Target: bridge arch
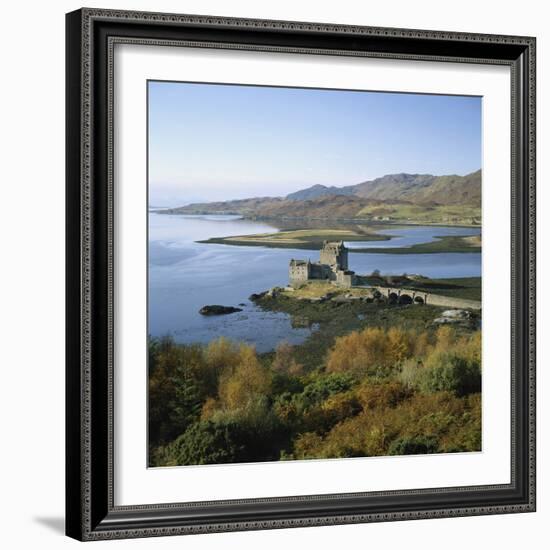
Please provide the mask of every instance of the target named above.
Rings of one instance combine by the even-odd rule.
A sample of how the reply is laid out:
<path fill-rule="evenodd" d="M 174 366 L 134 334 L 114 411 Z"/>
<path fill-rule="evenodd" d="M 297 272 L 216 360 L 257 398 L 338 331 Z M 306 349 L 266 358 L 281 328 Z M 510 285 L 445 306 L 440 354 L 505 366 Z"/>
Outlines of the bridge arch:
<path fill-rule="evenodd" d="M 385 295 L 388 302 L 391 304 L 397 303 L 402 305 L 415 304 L 425 304 L 428 300 L 428 293 L 413 290 L 398 288 L 384 288 L 378 287 L 374 291 Z"/>

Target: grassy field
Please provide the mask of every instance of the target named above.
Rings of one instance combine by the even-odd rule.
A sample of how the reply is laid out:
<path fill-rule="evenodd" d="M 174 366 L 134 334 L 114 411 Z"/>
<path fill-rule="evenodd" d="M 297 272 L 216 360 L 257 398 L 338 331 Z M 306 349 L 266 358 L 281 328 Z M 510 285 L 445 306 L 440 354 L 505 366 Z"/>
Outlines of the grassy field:
<path fill-rule="evenodd" d="M 335 286 L 335 285 L 329 282 L 321 281 L 312 281 L 293 290 L 287 290 L 283 291 L 283 294 L 291 298 L 298 299 L 315 299 L 323 297 L 330 294 L 332 296 L 341 295 L 354 296 L 358 297 L 371 295 L 371 291 L 366 288 L 353 288 L 349 289 Z"/>
<path fill-rule="evenodd" d="M 370 205 L 361 210 L 356 217 L 365 217 L 395 222 L 403 222 L 419 224 L 479 225 L 481 222 L 481 211 L 479 207 L 459 205 L 451 206 L 436 205 L 432 206 L 426 205 L 404 204 L 388 204 L 384 205 Z"/>

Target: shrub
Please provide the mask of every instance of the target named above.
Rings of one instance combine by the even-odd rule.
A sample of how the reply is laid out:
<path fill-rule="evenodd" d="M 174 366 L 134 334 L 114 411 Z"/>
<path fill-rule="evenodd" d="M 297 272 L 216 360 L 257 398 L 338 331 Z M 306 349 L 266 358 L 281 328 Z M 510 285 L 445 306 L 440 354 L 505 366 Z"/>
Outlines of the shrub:
<path fill-rule="evenodd" d="M 268 369 L 262 366 L 259 362 L 254 349 L 248 346 L 241 346 L 239 350 L 238 359 L 238 364 L 232 369 L 226 369 L 220 378 L 218 392 L 219 398 L 222 406 L 231 409 L 237 409 L 245 406 L 249 400 L 254 399 L 258 396 L 268 395 L 271 387 L 271 375 Z"/>
<path fill-rule="evenodd" d="M 481 451 L 482 447 L 481 410 L 481 394 L 473 394 L 463 399 L 466 405 L 465 411 L 460 420 L 450 426 L 446 435 L 441 438 L 441 447 L 443 452 L 464 452 Z"/>
<path fill-rule="evenodd" d="M 304 410 L 312 406 L 317 404 L 331 396 L 348 390 L 356 383 L 354 379 L 351 375 L 342 373 L 335 373 L 323 376 L 320 376 L 316 379 L 305 386 L 303 392 L 295 397 L 295 401 Z"/>
<path fill-rule="evenodd" d="M 204 351 L 204 362 L 202 375 L 207 385 L 209 395 L 215 395 L 218 388 L 218 382 L 220 377 L 226 370 L 230 370 L 234 368 L 241 362 L 242 354 L 244 353 L 243 348 L 249 347 L 242 345 L 240 346 L 226 338 L 222 337 L 212 341 L 207 345 Z"/>
<path fill-rule="evenodd" d="M 460 399 L 444 391 L 433 394 L 414 394 L 392 407 L 381 406 L 365 410 L 356 416 L 342 420 L 327 433 L 321 434 L 310 431 L 295 438 L 292 456 L 296 458 L 318 458 L 372 456 L 385 456 L 390 454 L 448 452 L 480 450 L 480 423 L 481 419 L 479 394 Z"/>
<path fill-rule="evenodd" d="M 217 423 L 210 421 L 201 421 L 193 425 L 167 447 L 164 456 L 165 465 L 180 465 L 228 463 L 243 460 L 245 456 L 245 443 L 242 430 L 236 423 Z"/>
<path fill-rule="evenodd" d="M 423 358 L 429 354 L 433 348 L 431 341 L 430 335 L 425 331 L 416 335 L 414 339 L 414 349 L 413 356 L 416 360 L 416 364 Z"/>
<path fill-rule="evenodd" d="M 412 354 L 417 334 L 393 327 L 387 331 L 377 328 L 369 328 L 337 338 L 335 344 L 328 354 L 326 369 L 330 372 L 350 372 L 362 375 L 368 374 L 369 370 L 378 367 L 386 368 L 395 366 Z"/>
<path fill-rule="evenodd" d="M 362 410 L 361 406 L 356 397 L 353 391 L 343 392 L 332 395 L 317 405 L 305 411 L 295 426 L 300 432 L 305 431 L 310 431 L 318 433 L 324 433 L 328 431 L 339 422 L 345 419 L 353 417 Z"/>
<path fill-rule="evenodd" d="M 411 358 L 406 361 L 402 364 L 401 370 L 398 376 L 398 379 L 406 388 L 411 389 L 418 387 L 418 380 L 423 368 L 422 362 L 416 358 Z"/>
<path fill-rule="evenodd" d="M 168 339 L 150 341 L 149 376 L 149 439 L 151 444 L 158 445 L 169 441 L 186 430 L 188 426 L 199 418 L 203 401 L 206 396 L 206 390 L 203 381 L 197 376 L 202 362 L 201 348 L 197 346 L 178 346 Z"/>
<path fill-rule="evenodd" d="M 402 437 L 393 441 L 389 447 L 388 452 L 389 455 L 410 455 L 434 453 L 437 452 L 438 445 L 434 438 L 424 437 Z"/>
<path fill-rule="evenodd" d="M 166 465 L 204 464 L 274 460 L 279 458 L 281 449 L 286 449 L 289 445 L 288 431 L 273 412 L 267 398 L 259 398 L 248 402 L 246 406 L 238 410 L 215 410 L 208 420 L 202 420 L 193 424 L 180 436 L 165 448 L 163 455 Z"/>
<path fill-rule="evenodd" d="M 351 389 L 357 382 L 348 374 L 334 373 L 327 375 L 320 375 L 313 381 L 307 384 L 301 393 L 293 394 L 286 392 L 278 396 L 274 404 L 274 409 L 278 417 L 292 432 L 297 433 L 308 431 L 312 431 L 321 433 L 328 430 L 337 422 L 360 411 L 361 407 Z"/>
<path fill-rule="evenodd" d="M 439 327 L 436 333 L 436 348 L 441 351 L 446 351 L 450 350 L 453 346 L 456 340 L 456 335 L 454 329 L 449 326 L 443 326 Z"/>
<path fill-rule="evenodd" d="M 303 366 L 296 361 L 294 357 L 294 346 L 286 342 L 281 342 L 277 347 L 272 365 L 273 371 L 284 374 L 289 374 L 293 376 L 297 376 L 303 373 Z"/>
<path fill-rule="evenodd" d="M 479 362 L 467 358 L 454 352 L 435 352 L 428 359 L 425 367 L 420 370 L 420 374 L 418 378 L 418 386 L 420 390 L 431 393 L 445 391 L 451 392 L 460 397 L 472 393 L 476 393 L 481 391 L 481 371 Z"/>
<path fill-rule="evenodd" d="M 361 386 L 355 392 L 358 400 L 364 410 L 373 409 L 384 407 L 394 407 L 401 402 L 410 396 L 411 392 L 404 385 L 397 381 L 383 382 L 372 382 L 368 380 L 361 384 Z"/>

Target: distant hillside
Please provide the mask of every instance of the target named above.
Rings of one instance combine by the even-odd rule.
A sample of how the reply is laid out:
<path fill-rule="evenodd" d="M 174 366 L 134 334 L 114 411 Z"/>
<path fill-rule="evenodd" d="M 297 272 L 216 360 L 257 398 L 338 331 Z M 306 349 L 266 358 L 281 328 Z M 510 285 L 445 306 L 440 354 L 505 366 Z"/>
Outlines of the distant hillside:
<path fill-rule="evenodd" d="M 283 217 L 292 218 L 316 218 L 349 219 L 357 217 L 360 212 L 365 208 L 371 205 L 381 205 L 380 201 L 377 201 L 354 196 L 331 195 L 317 197 L 310 200 L 293 200 L 285 199 L 277 203 L 262 204 L 255 212 L 257 217 L 266 218 L 279 218 Z"/>
<path fill-rule="evenodd" d="M 229 214 L 242 215 L 247 217 L 268 218 L 331 218 L 335 219 L 342 218 L 355 218 L 360 211 L 369 206 L 382 206 L 384 202 L 353 196 L 327 195 L 317 197 L 310 200 L 294 200 L 279 198 L 259 198 L 210 203 L 199 203 L 162 211 L 161 213 L 176 214 Z"/>
<path fill-rule="evenodd" d="M 168 214 L 234 214 L 252 218 L 304 218 L 351 219 L 356 218 L 389 221 L 419 221 L 437 223 L 457 223 L 478 224 L 481 216 L 481 170 L 465 176 L 450 175 L 446 176 L 435 176 L 427 174 L 394 174 L 346 187 L 316 185 L 290 194 L 285 197 L 263 197 L 207 203 L 199 203 L 161 211 Z"/>
<path fill-rule="evenodd" d="M 435 203 L 441 205 L 456 205 L 481 206 L 481 169 L 465 176 L 450 175 L 446 176 L 435 176 L 428 174 L 392 174 L 350 186 L 340 187 L 317 185 L 289 194 L 286 198 L 292 200 L 310 200 L 321 196 L 352 195 L 360 197 L 381 200 L 399 200 L 419 204 Z"/>
<path fill-rule="evenodd" d="M 337 195 L 354 195 L 353 188 L 349 186 L 341 188 L 333 186 L 328 187 L 320 184 L 316 184 L 311 187 L 286 195 L 286 199 L 297 201 L 315 199 L 322 196 Z"/>
<path fill-rule="evenodd" d="M 218 202 L 196 203 L 180 207 L 168 209 L 162 212 L 169 214 L 221 214 L 252 215 L 256 212 L 263 206 L 275 205 L 279 203 L 288 202 L 284 199 L 279 197 L 256 197 L 258 198 L 242 199 Z"/>
<path fill-rule="evenodd" d="M 444 176 L 400 174 L 386 176 L 354 186 L 354 194 L 362 197 L 383 200 L 402 200 L 417 204 L 460 205 L 481 207 L 481 169 L 465 176 L 450 175 Z"/>

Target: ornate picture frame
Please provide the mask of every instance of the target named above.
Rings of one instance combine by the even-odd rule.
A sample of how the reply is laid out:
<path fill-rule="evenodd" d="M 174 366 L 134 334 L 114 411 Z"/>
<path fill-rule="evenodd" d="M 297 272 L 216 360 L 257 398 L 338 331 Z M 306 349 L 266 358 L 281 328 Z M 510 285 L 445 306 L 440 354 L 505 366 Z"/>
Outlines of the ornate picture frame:
<path fill-rule="evenodd" d="M 93 540 L 311 526 L 535 511 L 535 38 L 385 28 L 92 9 L 83 9 L 67 14 L 66 57 L 67 76 L 66 189 L 67 224 L 66 401 L 66 535 L 81 540 Z M 115 174 L 113 81 L 116 69 L 113 54 L 116 44 L 188 46 L 204 48 L 308 54 L 343 58 L 358 57 L 507 66 L 511 75 L 511 190 L 511 334 L 501 337 L 511 339 L 510 483 L 483 485 L 256 498 L 190 502 L 183 493 L 180 502 L 117 505 L 114 497 L 115 457 L 114 380 L 117 368 L 114 350 L 116 343 L 114 266 L 117 250 L 113 243 Z"/>

